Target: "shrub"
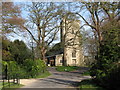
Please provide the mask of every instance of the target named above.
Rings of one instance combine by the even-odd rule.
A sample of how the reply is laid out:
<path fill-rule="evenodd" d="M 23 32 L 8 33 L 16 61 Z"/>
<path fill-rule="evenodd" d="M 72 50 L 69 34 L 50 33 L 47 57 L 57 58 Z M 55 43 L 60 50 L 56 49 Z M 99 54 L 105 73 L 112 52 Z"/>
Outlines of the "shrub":
<path fill-rule="evenodd" d="M 27 77 L 29 78 L 32 77 L 33 78 L 43 73 L 44 73 L 45 69 L 46 71 L 46 66 L 44 62 L 45 61 L 39 60 L 34 60 L 34 61 L 31 59 L 27 59 L 23 62 L 23 66 L 27 73 L 28 73 Z"/>
<path fill-rule="evenodd" d="M 119 44 L 120 46 L 119 37 L 118 35 L 120 30 L 118 26 L 115 26 L 119 24 L 118 23 L 112 22 L 109 23 L 111 24 L 107 23 L 109 24 L 107 28 L 108 29 L 104 28 L 104 31 L 102 33 L 103 39 L 99 46 L 99 47 L 96 58 L 96 63 L 93 64 L 90 70 L 90 74 L 94 79 L 96 83 L 108 89 L 115 90 L 119 90 L 120 88 L 120 83 L 119 85 L 120 80 L 118 76 L 120 76 L 120 65 L 118 63 L 120 60 L 120 52 L 119 54 L 120 49 Z M 106 25 L 105 26 L 106 28 Z"/>
<path fill-rule="evenodd" d="M 10 79 L 15 78 L 34 78 L 44 73 L 45 73 L 46 69 L 46 65 L 45 65 L 44 61 L 40 60 L 34 60 L 34 61 L 31 59 L 28 59 L 24 60 L 24 63 L 20 65 L 21 64 L 19 64 L 15 61 L 10 61 L 8 62 L 4 61 L 2 62 L 3 68 L 2 69 L 5 75 L 6 64 L 8 69 L 8 74 L 9 78 L 12 78 Z"/>
<path fill-rule="evenodd" d="M 24 78 L 25 74 L 26 76 L 26 71 L 21 68 L 15 61 L 8 61 L 10 62 L 3 61 L 2 64 L 2 70 L 5 75 L 6 64 L 7 66 L 7 72 L 8 76 L 10 79 L 17 78 Z"/>
<path fill-rule="evenodd" d="M 111 70 L 110 69 L 109 73 L 107 73 L 103 78 L 102 77 L 103 81 L 104 84 L 102 85 L 108 89 L 116 90 L 120 90 L 120 77 L 119 79 L 120 73 L 120 64 L 118 65 L 115 64 Z"/>

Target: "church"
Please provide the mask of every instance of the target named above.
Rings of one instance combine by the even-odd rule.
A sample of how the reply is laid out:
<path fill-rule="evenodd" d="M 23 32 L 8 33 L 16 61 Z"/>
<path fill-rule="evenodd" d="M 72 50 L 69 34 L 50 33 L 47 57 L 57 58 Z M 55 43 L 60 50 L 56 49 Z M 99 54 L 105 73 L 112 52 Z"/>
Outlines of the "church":
<path fill-rule="evenodd" d="M 60 36 L 61 40 L 61 45 L 63 48 L 62 52 L 60 52 L 56 54 L 51 56 L 47 56 L 46 59 L 48 67 L 49 66 L 64 66 L 62 65 L 69 66 L 83 66 L 84 64 L 84 59 L 83 50 L 81 44 L 80 26 L 80 21 L 78 20 L 69 20 L 63 19 L 61 22 Z"/>

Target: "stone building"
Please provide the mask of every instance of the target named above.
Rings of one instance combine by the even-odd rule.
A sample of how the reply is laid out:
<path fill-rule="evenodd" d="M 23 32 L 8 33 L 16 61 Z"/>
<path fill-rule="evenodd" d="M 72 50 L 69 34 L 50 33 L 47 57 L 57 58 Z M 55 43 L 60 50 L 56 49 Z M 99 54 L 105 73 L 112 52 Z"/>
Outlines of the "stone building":
<path fill-rule="evenodd" d="M 62 54 L 52 55 L 54 56 L 49 56 L 48 59 L 49 60 L 48 64 L 52 64 L 51 63 L 53 60 L 54 58 L 54 65 L 52 65 L 52 66 L 56 65 L 54 66 L 60 66 L 64 65 L 69 66 L 83 66 L 84 64 L 84 57 L 82 51 L 83 51 L 82 49 L 80 37 L 81 37 L 80 32 L 80 21 L 78 20 L 69 20 L 63 19 L 61 23 L 61 44 L 63 48 L 63 52 Z"/>
<path fill-rule="evenodd" d="M 67 20 L 63 19 L 61 23 L 61 38 L 62 46 L 64 47 L 64 51 L 63 55 L 64 65 L 71 66 L 82 66 L 84 63 L 84 57 L 82 51 L 81 42 L 80 27 L 80 21 L 78 20 Z"/>

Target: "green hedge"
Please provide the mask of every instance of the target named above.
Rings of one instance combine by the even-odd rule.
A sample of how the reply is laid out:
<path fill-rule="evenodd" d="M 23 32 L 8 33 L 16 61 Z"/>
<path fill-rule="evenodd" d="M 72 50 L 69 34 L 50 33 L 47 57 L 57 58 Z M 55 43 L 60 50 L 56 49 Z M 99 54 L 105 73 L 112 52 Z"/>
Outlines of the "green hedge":
<path fill-rule="evenodd" d="M 108 69 L 107 72 L 102 71 L 104 70 L 97 69 L 93 68 L 95 69 L 91 68 L 90 72 L 91 76 L 95 77 L 94 78 L 95 83 L 99 84 L 98 85 L 103 87 L 109 90 L 109 89 L 112 90 L 120 90 L 120 77 L 119 79 L 120 73 L 120 64 L 118 63 L 119 64 L 114 64 L 113 67 L 110 68 L 112 69 Z"/>
<path fill-rule="evenodd" d="M 34 78 L 42 74 L 46 71 L 46 66 L 43 60 L 34 60 L 34 61 L 31 59 L 27 59 L 25 60 L 24 60 L 23 64 L 20 65 L 18 64 L 14 61 L 4 62 L 6 61 L 1 62 L 3 63 L 3 68 L 2 68 L 5 73 L 6 64 L 8 67 L 8 74 L 9 78 L 18 78 L 16 77 L 21 78 Z"/>

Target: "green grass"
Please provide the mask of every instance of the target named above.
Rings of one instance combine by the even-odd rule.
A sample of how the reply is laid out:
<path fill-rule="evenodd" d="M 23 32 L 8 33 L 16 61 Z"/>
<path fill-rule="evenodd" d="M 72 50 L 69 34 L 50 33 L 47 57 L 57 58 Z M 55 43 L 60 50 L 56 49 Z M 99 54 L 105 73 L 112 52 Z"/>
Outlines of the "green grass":
<path fill-rule="evenodd" d="M 102 88 L 103 87 L 98 86 L 94 83 L 92 79 L 87 79 L 89 80 L 84 80 L 80 82 L 80 87 L 79 85 L 80 90 L 87 90 L 85 89 L 94 90 L 106 90 Z"/>
<path fill-rule="evenodd" d="M 15 84 L 11 82 L 10 81 L 10 86 L 9 88 L 9 83 L 8 82 L 4 82 L 4 89 L 3 86 L 3 82 L 0 82 L 0 88 L 2 88 L 2 90 L 14 90 L 23 86 L 25 85 L 19 84 Z"/>
<path fill-rule="evenodd" d="M 47 77 L 51 75 L 51 73 L 49 73 L 49 71 L 46 70 L 46 71 L 44 71 L 44 73 L 40 73 L 40 75 L 36 75 L 36 76 L 29 76 L 30 77 L 24 78 L 24 79 L 33 79 L 33 78 L 36 79 L 36 78 L 44 78 Z M 23 79 L 23 78 L 22 79 Z"/>
<path fill-rule="evenodd" d="M 74 66 L 58 66 L 57 65 L 56 70 L 62 72 L 66 71 L 67 72 L 76 70 L 80 67 Z"/>
<path fill-rule="evenodd" d="M 84 76 L 90 76 L 90 72 L 89 71 L 83 72 L 82 76 L 83 75 Z"/>
<path fill-rule="evenodd" d="M 51 75 L 52 74 L 47 71 L 44 72 L 44 73 L 40 75 L 35 77 L 36 78 L 43 78 L 47 77 Z"/>

